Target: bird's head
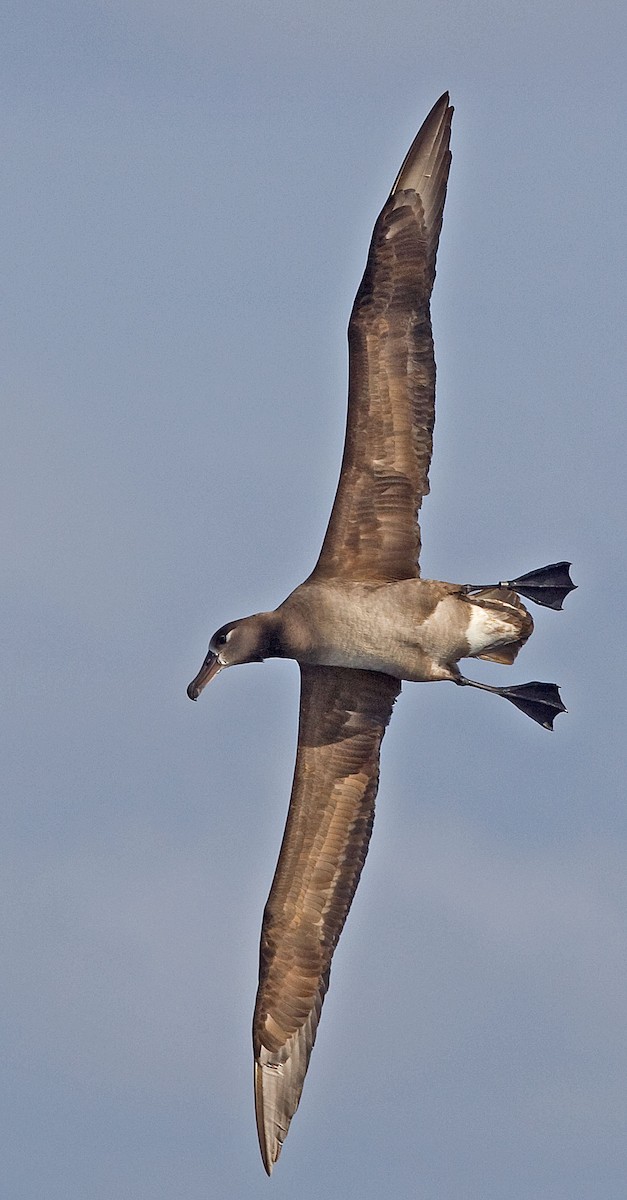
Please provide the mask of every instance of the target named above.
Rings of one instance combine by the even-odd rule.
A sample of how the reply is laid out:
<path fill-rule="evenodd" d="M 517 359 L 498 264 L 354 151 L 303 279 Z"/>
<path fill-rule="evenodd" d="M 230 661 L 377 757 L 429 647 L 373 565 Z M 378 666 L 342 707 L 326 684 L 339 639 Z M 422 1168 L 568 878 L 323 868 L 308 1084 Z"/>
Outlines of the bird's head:
<path fill-rule="evenodd" d="M 196 700 L 204 688 L 218 672 L 227 667 L 250 662 L 261 662 L 265 658 L 277 654 L 279 649 L 271 613 L 262 613 L 225 624 L 214 633 L 210 641 L 207 655 L 197 675 L 187 688 L 187 693 L 191 700 Z"/>

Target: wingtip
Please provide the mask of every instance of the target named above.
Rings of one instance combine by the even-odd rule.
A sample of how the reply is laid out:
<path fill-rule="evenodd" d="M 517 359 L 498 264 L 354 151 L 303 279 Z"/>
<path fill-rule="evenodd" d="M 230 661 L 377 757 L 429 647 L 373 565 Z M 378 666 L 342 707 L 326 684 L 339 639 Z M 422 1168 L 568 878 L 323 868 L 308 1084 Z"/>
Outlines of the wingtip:
<path fill-rule="evenodd" d="M 434 109 L 441 107 L 450 107 L 453 112 L 454 108 L 450 104 L 450 94 L 447 88 L 442 94 L 436 102 Z"/>
<path fill-rule="evenodd" d="M 264 1090 L 263 1065 L 255 1060 L 254 1067 L 254 1088 L 256 1121 L 260 1152 L 266 1174 L 270 1177 L 274 1166 L 279 1157 L 281 1149 L 281 1143 L 270 1132 L 270 1123 L 266 1119 L 264 1101 Z"/>
<path fill-rule="evenodd" d="M 450 148 L 451 126 L 454 109 L 449 103 L 449 94 L 447 90 L 435 103 L 420 127 L 402 163 L 391 190 L 391 195 L 407 187 L 412 188 L 420 194 L 424 204 L 427 198 L 426 194 L 433 186 L 432 182 L 434 173 L 444 185 L 444 191 L 438 209 L 443 207 L 446 184 L 451 159 Z"/>
<path fill-rule="evenodd" d="M 423 127 L 427 125 L 434 118 L 442 119 L 442 116 L 448 117 L 449 122 L 455 110 L 453 105 L 450 102 L 450 95 L 447 89 L 437 100 L 428 114 L 423 123 Z"/>

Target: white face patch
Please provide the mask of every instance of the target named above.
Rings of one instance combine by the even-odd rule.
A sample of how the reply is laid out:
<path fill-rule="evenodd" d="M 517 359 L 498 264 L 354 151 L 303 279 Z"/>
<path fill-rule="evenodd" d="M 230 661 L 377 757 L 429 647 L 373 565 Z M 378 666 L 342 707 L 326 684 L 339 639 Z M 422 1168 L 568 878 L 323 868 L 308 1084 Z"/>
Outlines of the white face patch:
<path fill-rule="evenodd" d="M 215 655 L 216 659 L 223 665 L 227 665 L 224 661 L 218 647 L 224 647 L 228 642 L 234 630 L 230 629 L 226 634 L 214 635 L 209 645 L 208 649 L 209 653 Z"/>

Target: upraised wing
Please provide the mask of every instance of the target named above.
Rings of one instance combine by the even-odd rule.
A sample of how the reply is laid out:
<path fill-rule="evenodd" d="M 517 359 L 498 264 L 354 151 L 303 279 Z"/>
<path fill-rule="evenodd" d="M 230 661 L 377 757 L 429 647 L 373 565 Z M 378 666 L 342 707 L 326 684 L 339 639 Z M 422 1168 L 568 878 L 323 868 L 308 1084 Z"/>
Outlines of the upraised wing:
<path fill-rule="evenodd" d="M 315 571 L 317 576 L 357 580 L 388 581 L 419 576 L 420 531 L 416 515 L 428 490 L 435 402 L 435 366 L 430 316 L 430 303 L 451 156 L 449 148 L 452 113 L 446 92 L 437 102 L 415 138 L 374 229 L 365 272 L 355 300 L 349 326 L 349 394 L 346 439 L 339 483 L 327 532 Z"/>
<path fill-rule="evenodd" d="M 340 668 L 301 666 L 301 696 L 297 757 L 290 805 L 279 859 L 263 919 L 260 955 L 260 975 L 253 1027 L 256 1114 L 261 1152 L 268 1175 L 278 1157 L 300 1097 L 329 979 L 331 959 L 355 893 L 368 848 L 378 784 L 380 746 L 401 682 L 380 673 Z"/>

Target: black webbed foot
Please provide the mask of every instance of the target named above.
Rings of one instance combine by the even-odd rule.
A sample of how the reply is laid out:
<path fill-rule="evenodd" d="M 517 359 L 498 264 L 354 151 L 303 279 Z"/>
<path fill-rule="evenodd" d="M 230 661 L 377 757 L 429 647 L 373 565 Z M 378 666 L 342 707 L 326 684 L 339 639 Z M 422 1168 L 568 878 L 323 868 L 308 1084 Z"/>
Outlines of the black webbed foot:
<path fill-rule="evenodd" d="M 554 684 L 534 681 L 523 685 L 499 688 L 499 693 L 506 698 L 527 715 L 546 729 L 552 730 L 554 719 L 561 713 L 567 711 L 561 699 L 558 686 Z"/>
<path fill-rule="evenodd" d="M 507 687 L 498 687 L 473 681 L 460 675 L 455 682 L 499 695 L 507 699 L 532 719 L 548 730 L 552 730 L 556 716 L 567 711 L 561 699 L 558 686 L 552 683 L 533 681 L 526 684 Z"/>
<path fill-rule="evenodd" d="M 513 580 L 504 582 L 502 586 L 508 587 L 534 602 L 540 605 L 561 611 L 566 596 L 576 588 L 570 577 L 569 569 L 571 565 L 568 561 L 561 561 L 524 574 Z"/>
<path fill-rule="evenodd" d="M 512 580 L 502 580 L 498 584 L 482 585 L 466 585 L 466 590 L 470 592 L 497 587 L 513 590 L 539 605 L 558 610 L 562 609 L 564 598 L 578 586 L 573 584 L 569 572 L 570 562 L 562 561 L 524 574 Z"/>

